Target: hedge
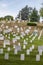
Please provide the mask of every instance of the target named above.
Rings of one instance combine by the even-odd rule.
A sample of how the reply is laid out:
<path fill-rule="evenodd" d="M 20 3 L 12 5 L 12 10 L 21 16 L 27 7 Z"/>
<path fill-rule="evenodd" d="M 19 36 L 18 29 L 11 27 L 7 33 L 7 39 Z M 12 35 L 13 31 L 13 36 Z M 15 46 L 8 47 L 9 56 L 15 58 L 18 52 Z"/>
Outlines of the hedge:
<path fill-rule="evenodd" d="M 26 24 L 29 26 L 37 26 L 37 23 L 35 22 L 30 22 Z"/>

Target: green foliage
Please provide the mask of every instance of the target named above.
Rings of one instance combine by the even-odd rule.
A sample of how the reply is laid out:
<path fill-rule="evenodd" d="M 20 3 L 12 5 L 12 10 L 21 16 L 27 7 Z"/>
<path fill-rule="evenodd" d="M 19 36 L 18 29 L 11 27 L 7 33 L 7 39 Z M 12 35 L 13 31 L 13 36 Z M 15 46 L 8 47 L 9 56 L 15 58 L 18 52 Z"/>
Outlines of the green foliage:
<path fill-rule="evenodd" d="M 0 17 L 0 21 L 4 20 L 4 18 L 2 17 Z"/>
<path fill-rule="evenodd" d="M 6 20 L 5 21 L 7 20 L 8 21 L 12 20 L 11 21 L 15 20 L 13 18 L 13 16 L 8 15 L 4 17 L 0 17 L 0 21 Z"/>
<path fill-rule="evenodd" d="M 34 8 L 33 10 L 31 7 L 25 6 L 22 10 L 21 8 L 21 12 L 20 10 L 19 13 L 17 17 L 18 18 L 20 18 L 20 11 L 21 13 L 21 19 L 24 20 L 29 20 L 33 22 L 36 21 L 34 22 L 38 22 L 40 17 L 38 14 L 38 11 Z"/>
<path fill-rule="evenodd" d="M 13 20 L 13 16 L 8 15 L 4 17 L 4 19 L 9 21 L 10 19 L 12 21 Z"/>
<path fill-rule="evenodd" d="M 37 23 L 33 22 L 30 22 L 26 24 L 29 26 L 37 26 Z"/>
<path fill-rule="evenodd" d="M 31 13 L 32 8 L 27 6 L 27 4 L 25 7 L 21 9 L 21 10 L 18 15 L 18 18 L 20 18 L 20 13 L 21 11 L 21 19 L 24 20 L 28 20 L 29 18 L 29 13 Z"/>
<path fill-rule="evenodd" d="M 34 8 L 32 12 L 30 17 L 30 21 L 35 22 L 33 21 L 38 22 L 40 17 L 39 18 L 38 11 Z"/>
<path fill-rule="evenodd" d="M 43 8 L 41 8 L 40 11 L 40 16 L 42 16 L 43 18 Z"/>

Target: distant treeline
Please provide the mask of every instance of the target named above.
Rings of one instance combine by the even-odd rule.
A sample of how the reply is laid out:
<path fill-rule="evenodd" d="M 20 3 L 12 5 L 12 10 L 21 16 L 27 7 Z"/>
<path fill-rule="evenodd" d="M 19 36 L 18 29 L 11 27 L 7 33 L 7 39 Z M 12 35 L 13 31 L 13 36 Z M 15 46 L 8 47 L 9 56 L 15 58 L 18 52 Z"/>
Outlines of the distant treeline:
<path fill-rule="evenodd" d="M 8 15 L 4 17 L 0 17 L 0 21 L 4 21 L 2 20 L 9 21 L 13 21 L 14 20 L 13 16 Z"/>
<path fill-rule="evenodd" d="M 39 13 L 37 9 L 36 11 L 36 8 L 28 7 L 28 5 L 25 6 L 25 7 L 20 10 L 16 18 L 14 19 L 19 20 L 27 20 L 31 22 L 38 22 L 40 19 L 41 16 L 43 21 L 43 7 L 41 8 L 40 8 Z M 9 20 L 13 21 L 14 20 L 13 16 L 8 15 L 4 17 L 0 17 L 0 21 L 4 20 L 9 21 Z M 39 14 L 40 14 L 40 15 L 39 16 Z"/>

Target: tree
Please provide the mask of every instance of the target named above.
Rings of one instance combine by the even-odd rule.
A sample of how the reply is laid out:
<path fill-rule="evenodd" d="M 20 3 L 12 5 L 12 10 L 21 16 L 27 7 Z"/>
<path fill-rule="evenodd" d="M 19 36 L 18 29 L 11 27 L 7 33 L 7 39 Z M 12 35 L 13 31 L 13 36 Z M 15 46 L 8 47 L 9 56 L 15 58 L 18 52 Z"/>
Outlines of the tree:
<path fill-rule="evenodd" d="M 4 17 L 4 21 L 5 20 L 11 21 L 9 20 L 13 21 L 13 19 L 14 21 L 13 16 L 8 15 Z"/>
<path fill-rule="evenodd" d="M 29 7 L 29 14 L 28 19 L 29 17 L 29 23 L 30 21 L 30 17 L 33 10 L 32 7 Z"/>
<path fill-rule="evenodd" d="M 41 8 L 40 11 L 40 15 L 42 18 L 43 20 L 43 8 Z"/>
<path fill-rule="evenodd" d="M 0 17 L 0 21 L 3 21 L 4 19 L 4 17 Z"/>
<path fill-rule="evenodd" d="M 32 8 L 27 6 L 27 4 L 25 7 L 20 10 L 22 11 L 19 11 L 18 17 L 19 19 L 21 14 L 21 19 L 24 20 L 28 20 L 29 19 L 29 15 L 30 11 Z"/>
<path fill-rule="evenodd" d="M 34 8 L 30 16 L 30 21 L 33 22 L 38 22 L 40 17 L 39 18 L 38 11 Z"/>

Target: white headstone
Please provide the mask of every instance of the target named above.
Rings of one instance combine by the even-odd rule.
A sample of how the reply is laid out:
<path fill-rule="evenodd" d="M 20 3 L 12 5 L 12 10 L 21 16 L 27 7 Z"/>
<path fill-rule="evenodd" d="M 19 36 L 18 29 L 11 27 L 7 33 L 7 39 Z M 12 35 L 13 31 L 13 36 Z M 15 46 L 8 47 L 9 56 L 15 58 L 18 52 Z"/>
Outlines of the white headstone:
<path fill-rule="evenodd" d="M 32 49 L 34 49 L 34 45 L 32 45 Z"/>
<path fill-rule="evenodd" d="M 31 27 L 28 28 L 31 29 Z"/>
<path fill-rule="evenodd" d="M 21 51 L 21 46 L 15 45 L 15 49 L 17 49 L 17 51 Z"/>
<path fill-rule="evenodd" d="M 36 55 L 36 61 L 40 61 L 40 55 Z"/>
<path fill-rule="evenodd" d="M 0 40 L 4 40 L 4 37 L 1 33 L 0 36 Z"/>
<path fill-rule="evenodd" d="M 23 49 L 26 49 L 26 45 L 23 45 Z"/>
<path fill-rule="evenodd" d="M 4 44 L 6 45 L 10 45 L 10 40 L 4 40 Z"/>
<path fill-rule="evenodd" d="M 30 40 L 30 44 L 31 43 L 34 41 Z"/>
<path fill-rule="evenodd" d="M 3 42 L 3 48 L 6 48 L 6 46 Z"/>
<path fill-rule="evenodd" d="M 7 53 L 5 53 L 4 59 L 7 60 L 9 59 L 9 54 Z"/>
<path fill-rule="evenodd" d="M 18 40 L 15 38 L 12 39 L 13 43 L 14 43 Z"/>
<path fill-rule="evenodd" d="M 21 53 L 20 60 L 24 60 L 26 58 L 24 56 L 26 55 L 22 54 Z"/>
<path fill-rule="evenodd" d="M 7 50 L 10 51 L 10 47 L 8 47 Z"/>
<path fill-rule="evenodd" d="M 39 55 L 42 55 L 42 50 L 39 50 Z"/>
<path fill-rule="evenodd" d="M 32 47 L 31 46 L 29 50 L 30 50 L 31 53 L 32 51 Z"/>
<path fill-rule="evenodd" d="M 3 49 L 0 49 L 0 54 L 3 54 Z"/>
<path fill-rule="evenodd" d="M 16 26 L 15 24 L 15 28 L 18 28 L 17 24 Z"/>
<path fill-rule="evenodd" d="M 27 45 L 27 41 L 25 40 L 24 39 L 24 44 Z"/>
<path fill-rule="evenodd" d="M 13 45 L 13 48 L 15 48 L 15 45 Z"/>
<path fill-rule="evenodd" d="M 14 51 L 14 54 L 17 54 L 18 52 L 16 48 Z"/>
<path fill-rule="evenodd" d="M 8 29 L 8 26 L 6 26 L 6 29 Z"/>
<path fill-rule="evenodd" d="M 27 56 L 28 55 L 30 55 L 30 50 L 28 48 L 26 51 Z"/>
<path fill-rule="evenodd" d="M 20 43 L 17 44 L 20 46 Z"/>

